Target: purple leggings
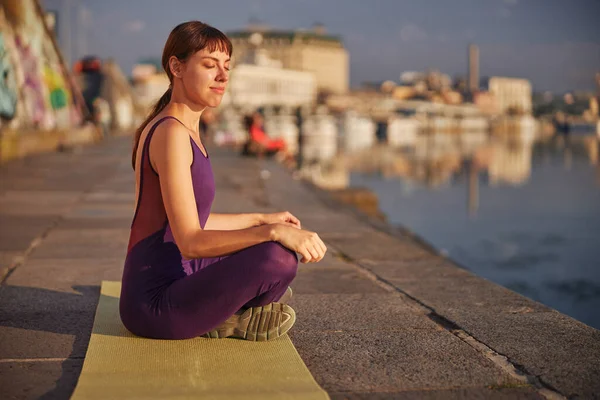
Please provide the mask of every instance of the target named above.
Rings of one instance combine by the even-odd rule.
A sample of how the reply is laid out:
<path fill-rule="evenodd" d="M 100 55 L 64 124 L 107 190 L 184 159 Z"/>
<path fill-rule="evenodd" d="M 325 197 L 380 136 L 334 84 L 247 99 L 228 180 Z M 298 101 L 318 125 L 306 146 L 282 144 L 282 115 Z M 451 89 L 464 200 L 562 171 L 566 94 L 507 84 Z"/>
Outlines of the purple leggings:
<path fill-rule="evenodd" d="M 184 339 L 199 336 L 217 327 L 237 311 L 242 308 L 266 305 L 279 299 L 295 277 L 298 265 L 296 253 L 275 242 L 267 242 L 244 249 L 229 256 L 191 260 L 198 264 L 196 271 L 188 275 L 184 275 L 169 283 L 165 282 L 165 275 L 153 276 L 154 263 L 160 272 L 163 260 L 147 258 L 148 252 L 143 253 L 146 263 L 135 259 L 135 249 L 127 258 L 124 274 L 120 308 L 122 321 L 131 332 L 140 336 L 165 339 Z M 179 253 L 176 247 L 173 243 L 171 251 Z M 134 268 L 137 264 L 144 267 Z M 164 247 L 160 252 L 164 254 Z"/>

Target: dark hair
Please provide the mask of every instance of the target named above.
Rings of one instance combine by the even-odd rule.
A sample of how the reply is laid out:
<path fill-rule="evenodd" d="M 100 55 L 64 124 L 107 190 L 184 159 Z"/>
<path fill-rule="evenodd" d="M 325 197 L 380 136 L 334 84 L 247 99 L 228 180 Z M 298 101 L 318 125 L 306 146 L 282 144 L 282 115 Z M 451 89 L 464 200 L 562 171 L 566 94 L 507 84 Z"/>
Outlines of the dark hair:
<path fill-rule="evenodd" d="M 132 156 L 132 165 L 135 170 L 136 155 L 141 135 L 143 131 L 150 121 L 156 117 L 167 105 L 170 101 L 172 92 L 173 77 L 169 65 L 169 60 L 173 55 L 184 63 L 192 55 L 201 50 L 206 49 L 211 52 L 219 50 L 225 52 L 230 56 L 232 55 L 233 47 L 231 42 L 224 33 L 213 27 L 199 21 L 190 21 L 177 25 L 171 32 L 165 44 L 162 55 L 162 65 L 170 81 L 170 85 L 167 90 L 157 102 L 148 116 L 135 132 Z"/>
<path fill-rule="evenodd" d="M 243 119 L 244 127 L 245 127 L 248 132 L 253 125 L 254 125 L 255 119 L 257 115 L 264 118 L 262 113 L 259 111 L 254 111 L 254 112 L 250 114 L 246 114 Z"/>
<path fill-rule="evenodd" d="M 251 127 L 252 127 L 254 119 L 252 115 L 245 115 L 243 119 L 245 129 L 249 132 Z"/>

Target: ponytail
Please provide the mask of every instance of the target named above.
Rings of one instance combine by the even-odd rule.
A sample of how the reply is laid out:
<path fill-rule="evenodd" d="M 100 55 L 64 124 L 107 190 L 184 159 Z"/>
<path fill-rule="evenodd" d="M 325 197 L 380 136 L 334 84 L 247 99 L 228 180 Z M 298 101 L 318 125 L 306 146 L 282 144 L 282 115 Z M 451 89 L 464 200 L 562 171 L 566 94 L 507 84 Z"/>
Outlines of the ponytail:
<path fill-rule="evenodd" d="M 148 124 L 167 106 L 171 99 L 172 89 L 171 85 L 167 90 L 161 97 L 154 106 L 152 111 L 144 121 L 138 128 L 135 133 L 134 138 L 134 143 L 132 155 L 132 166 L 135 171 L 137 149 L 138 149 L 140 139 L 142 133 Z"/>

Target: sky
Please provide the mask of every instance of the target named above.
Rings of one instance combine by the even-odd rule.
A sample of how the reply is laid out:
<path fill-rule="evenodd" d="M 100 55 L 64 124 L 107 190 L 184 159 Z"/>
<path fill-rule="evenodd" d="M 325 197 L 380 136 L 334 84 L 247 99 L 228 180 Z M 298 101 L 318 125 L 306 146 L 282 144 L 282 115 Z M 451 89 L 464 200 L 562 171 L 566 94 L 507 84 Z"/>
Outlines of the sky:
<path fill-rule="evenodd" d="M 65 8 L 71 4 L 71 60 L 90 55 L 115 59 L 128 76 L 137 60 L 150 57 L 160 58 L 164 44 L 172 28 L 182 22 L 195 19 L 209 24 L 225 32 L 246 28 L 250 19 L 257 19 L 277 30 L 310 29 L 317 22 L 324 24 L 329 34 L 340 36 L 350 56 L 350 85 L 357 88 L 362 82 L 398 81 L 402 72 L 436 69 L 455 77 L 467 73 L 467 45 L 472 42 L 480 46 L 480 76 L 505 76 L 526 78 L 532 82 L 534 91 L 551 91 L 560 93 L 571 90 L 595 90 L 594 74 L 600 71 L 600 0 L 250 0 L 100 0 L 40 0 L 44 9 L 58 11 L 59 33 L 62 44 L 67 30 Z"/>

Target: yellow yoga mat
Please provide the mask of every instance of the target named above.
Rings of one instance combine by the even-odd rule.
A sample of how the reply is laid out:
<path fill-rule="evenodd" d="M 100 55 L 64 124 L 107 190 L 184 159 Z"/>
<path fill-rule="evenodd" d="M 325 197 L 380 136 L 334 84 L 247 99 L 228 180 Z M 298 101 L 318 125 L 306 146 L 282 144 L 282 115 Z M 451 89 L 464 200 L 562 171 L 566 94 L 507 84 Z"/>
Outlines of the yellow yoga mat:
<path fill-rule="evenodd" d="M 212 339 L 198 338 L 186 340 L 156 340 L 137 337 L 126 330 L 119 317 L 118 306 L 121 284 L 117 282 L 104 281 L 94 323 L 92 334 L 81 374 L 72 399 L 192 399 L 329 399 L 328 395 L 315 381 L 287 335 L 268 342 L 253 342 L 236 339 Z"/>

